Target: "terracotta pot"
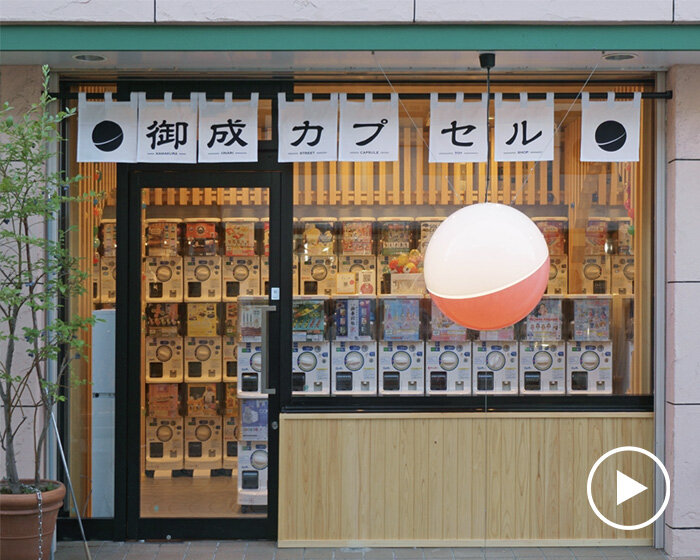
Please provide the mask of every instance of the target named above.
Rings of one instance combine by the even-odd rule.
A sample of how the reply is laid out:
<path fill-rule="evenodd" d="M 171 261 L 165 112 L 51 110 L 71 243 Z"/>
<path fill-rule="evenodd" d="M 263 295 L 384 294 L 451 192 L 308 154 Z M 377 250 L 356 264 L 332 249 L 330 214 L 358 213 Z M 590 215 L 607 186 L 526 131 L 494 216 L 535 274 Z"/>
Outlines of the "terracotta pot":
<path fill-rule="evenodd" d="M 65 493 L 65 486 L 61 483 L 50 481 L 43 481 L 59 485 L 56 489 L 42 493 L 42 529 L 41 536 L 39 529 L 39 511 L 36 494 L 0 494 L 0 558 L 16 560 L 36 560 L 40 558 L 48 560 L 51 554 L 51 547 L 58 511 L 63 504 Z M 41 541 L 42 555 L 39 550 L 40 535 Z M 34 481 L 22 480 L 26 485 Z"/>

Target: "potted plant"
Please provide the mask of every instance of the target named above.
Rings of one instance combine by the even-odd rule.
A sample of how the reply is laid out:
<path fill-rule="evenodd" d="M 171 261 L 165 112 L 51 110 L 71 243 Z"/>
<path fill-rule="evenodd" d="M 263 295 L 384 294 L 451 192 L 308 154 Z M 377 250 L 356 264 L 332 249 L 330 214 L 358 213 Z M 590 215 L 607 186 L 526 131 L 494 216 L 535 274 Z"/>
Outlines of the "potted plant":
<path fill-rule="evenodd" d="M 2 408 L 0 427 L 0 443 L 4 454 L 5 478 L 0 483 L 0 557 L 15 560 L 49 558 L 56 517 L 66 495 L 63 483 L 41 479 L 43 458 L 55 403 L 63 399 L 60 388 L 71 381 L 71 362 L 82 354 L 85 343 L 78 335 L 95 321 L 91 318 L 68 313 L 64 305 L 71 297 L 84 293 L 87 274 L 81 270 L 79 258 L 70 254 L 65 243 L 68 231 L 59 227 L 55 238 L 47 234 L 49 224 L 56 219 L 62 205 L 84 200 L 70 194 L 71 185 L 80 177 L 67 178 L 47 166 L 61 140 L 59 126 L 74 110 L 51 113 L 50 106 L 55 100 L 49 95 L 49 69 L 44 65 L 42 93 L 39 100 L 17 119 L 11 116 L 12 108 L 5 102 L 0 111 L 0 397 Z M 33 472 L 18 472 L 18 443 L 26 448 L 32 432 Z"/>

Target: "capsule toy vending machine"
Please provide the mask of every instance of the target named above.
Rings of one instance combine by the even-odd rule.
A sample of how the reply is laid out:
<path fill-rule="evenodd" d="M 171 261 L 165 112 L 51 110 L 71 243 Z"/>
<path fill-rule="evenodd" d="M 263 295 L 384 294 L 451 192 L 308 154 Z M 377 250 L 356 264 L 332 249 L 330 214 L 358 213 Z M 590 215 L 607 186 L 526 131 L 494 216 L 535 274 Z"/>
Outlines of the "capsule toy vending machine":
<path fill-rule="evenodd" d="M 225 383 L 237 383 L 238 377 L 237 352 L 238 330 L 238 301 L 223 303 L 224 313 L 222 344 L 223 365 L 222 370 L 222 378 Z"/>
<path fill-rule="evenodd" d="M 336 293 L 343 295 L 360 294 L 369 295 L 377 293 L 377 259 L 374 253 L 374 242 L 373 233 L 375 218 L 346 218 L 340 223 L 341 233 L 339 244 L 339 261 Z"/>
<path fill-rule="evenodd" d="M 566 248 L 566 240 L 568 219 L 563 217 L 536 217 L 532 219 L 536 224 L 542 233 L 547 243 L 550 257 L 550 271 L 546 294 L 561 295 L 568 293 L 568 258 Z"/>
<path fill-rule="evenodd" d="M 269 413 L 267 399 L 243 399 L 240 403 L 240 439 L 238 443 L 238 502 L 244 509 L 248 506 L 267 505 L 267 486 L 268 417 Z"/>
<path fill-rule="evenodd" d="M 222 416 L 210 416 L 185 417 L 185 451 L 184 468 L 193 471 L 193 477 L 206 477 L 211 476 L 211 471 L 222 468 L 223 463 L 222 454 L 223 441 L 222 436 Z"/>
<path fill-rule="evenodd" d="M 425 345 L 421 335 L 421 309 L 422 297 L 402 296 L 381 296 L 380 303 L 382 309 L 380 331 L 378 373 L 378 391 L 380 395 L 423 395 L 425 391 Z"/>
<path fill-rule="evenodd" d="M 633 239 L 634 229 L 629 218 L 618 219 L 617 226 L 617 236 L 616 253 L 611 256 L 611 290 L 613 294 L 629 296 L 634 294 L 634 277 L 635 261 L 633 253 Z"/>
<path fill-rule="evenodd" d="M 221 258 L 219 251 L 219 232 L 220 218 L 187 218 L 184 220 L 185 238 L 186 242 L 184 264 L 184 289 L 186 302 L 209 301 L 221 301 L 222 283 Z"/>
<path fill-rule="evenodd" d="M 237 388 L 239 399 L 264 399 L 268 396 L 262 392 L 261 378 L 263 357 L 262 352 L 262 313 L 258 306 L 267 304 L 267 300 L 263 298 L 247 297 L 240 297 L 238 301 L 237 364 Z"/>
<path fill-rule="evenodd" d="M 378 362 L 377 345 L 375 337 L 376 299 L 362 296 L 336 297 L 333 302 L 332 369 L 331 367 L 332 390 L 333 395 L 377 395 L 377 366 Z"/>
<path fill-rule="evenodd" d="M 184 466 L 184 440 L 183 419 L 179 413 L 179 392 L 177 383 L 148 384 L 147 399 L 147 405 L 148 415 L 146 419 L 146 470 L 152 471 L 155 478 L 171 477 L 173 470 L 181 470 Z"/>
<path fill-rule="evenodd" d="M 261 271 L 260 258 L 257 252 L 257 246 L 255 233 L 258 219 L 253 217 L 227 218 L 221 221 L 224 234 L 224 252 L 222 269 L 223 281 L 223 301 L 232 301 L 240 295 L 252 296 L 260 295 L 261 285 Z"/>
<path fill-rule="evenodd" d="M 241 440 L 238 445 L 238 502 L 244 513 L 252 506 L 267 506 L 268 474 L 268 441 L 259 441 Z"/>
<path fill-rule="evenodd" d="M 573 303 L 574 311 L 573 338 L 567 342 L 567 392 L 571 394 L 612 394 L 613 388 L 612 363 L 613 363 L 612 346 L 610 335 L 611 299 L 607 298 L 576 299 Z"/>
<path fill-rule="evenodd" d="M 544 298 L 526 318 L 524 328 L 524 338 L 519 342 L 520 376 L 520 394 L 540 394 L 547 395 L 566 394 L 566 346 L 562 334 L 562 301 L 557 299 Z"/>
<path fill-rule="evenodd" d="M 183 340 L 180 334 L 180 316 L 178 304 L 170 303 L 152 303 L 146 305 L 145 311 L 146 329 L 147 335 L 144 340 L 145 348 L 145 375 L 147 383 L 179 383 L 183 381 Z"/>
<path fill-rule="evenodd" d="M 143 263 L 145 301 L 150 302 L 180 302 L 183 298 L 183 260 L 180 254 L 180 235 L 181 219 L 146 219 L 146 256 Z"/>
<path fill-rule="evenodd" d="M 100 225 L 100 233 L 102 249 L 102 256 L 100 260 L 100 272 L 99 276 L 100 302 L 104 304 L 111 304 L 116 302 L 116 250 L 117 246 L 116 239 L 116 219 L 110 219 L 104 218 Z"/>
<path fill-rule="evenodd" d="M 610 269 L 610 259 L 608 254 L 611 250 L 611 243 L 609 237 L 609 228 L 610 220 L 606 218 L 594 218 L 588 220 L 585 235 L 585 241 L 584 256 L 581 263 L 581 294 L 611 294 Z"/>
<path fill-rule="evenodd" d="M 238 442 L 240 435 L 239 425 L 240 425 L 239 417 L 240 407 L 235 383 L 224 383 L 223 388 L 223 401 L 222 412 L 223 434 L 222 465 L 224 469 L 237 470 L 238 462 Z"/>
<path fill-rule="evenodd" d="M 185 348 L 184 355 L 185 365 L 184 382 L 220 382 L 222 379 L 222 346 L 220 337 L 196 337 L 185 337 Z"/>
<path fill-rule="evenodd" d="M 380 285 L 380 294 L 404 295 L 422 295 L 426 292 L 423 274 L 423 265 L 421 251 L 415 247 L 415 219 L 408 217 L 384 217 L 378 219 L 379 241 L 378 251 L 379 253 L 377 266 L 378 272 L 378 281 Z"/>
<path fill-rule="evenodd" d="M 292 353 L 292 395 L 330 395 L 330 369 L 331 363 L 330 344 L 326 339 L 326 308 L 328 304 L 327 298 L 321 298 L 314 296 L 297 296 L 294 300 L 292 306 L 292 334 L 293 338 Z"/>
<path fill-rule="evenodd" d="M 466 395 L 472 393 L 472 344 L 468 337 L 467 328 L 455 323 L 443 314 L 439 308 L 430 299 L 430 335 L 426 343 L 426 395 Z"/>
<path fill-rule="evenodd" d="M 518 344 L 515 338 L 515 330 L 514 325 L 503 329 L 492 331 L 480 331 L 478 340 L 473 341 L 473 394 L 489 394 L 518 395 Z"/>
<path fill-rule="evenodd" d="M 337 284 L 338 261 L 335 251 L 335 236 L 336 219 L 331 217 L 320 217 L 318 218 L 302 218 L 300 222 L 302 231 L 302 242 L 300 250 L 300 295 L 334 295 Z"/>

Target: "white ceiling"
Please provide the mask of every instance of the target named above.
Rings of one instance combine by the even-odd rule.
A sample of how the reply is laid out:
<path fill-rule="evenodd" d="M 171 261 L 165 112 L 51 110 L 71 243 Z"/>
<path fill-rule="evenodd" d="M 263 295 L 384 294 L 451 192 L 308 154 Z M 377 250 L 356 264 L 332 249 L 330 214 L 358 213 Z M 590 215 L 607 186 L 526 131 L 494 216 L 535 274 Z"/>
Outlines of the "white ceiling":
<path fill-rule="evenodd" d="M 316 74 L 335 72 L 381 74 L 380 65 L 387 73 L 398 74 L 404 73 L 461 74 L 480 71 L 478 63 L 478 53 L 473 51 L 382 51 L 375 55 L 368 51 L 325 51 L 185 52 L 91 51 L 90 54 L 100 54 L 107 59 L 101 62 L 80 62 L 73 59 L 77 52 L 59 51 L 47 52 L 26 51 L 0 53 L 0 63 L 12 65 L 25 64 L 48 64 L 56 71 L 94 75 L 99 70 L 107 74 L 122 73 L 191 73 L 210 72 L 222 75 L 237 73 Z M 597 72 L 641 71 L 645 72 L 665 70 L 676 64 L 700 64 L 700 51 L 638 51 L 636 59 L 620 62 L 603 60 L 600 51 L 495 51 L 497 55 L 495 73 L 555 71 L 562 72 L 589 72 L 597 65 Z"/>

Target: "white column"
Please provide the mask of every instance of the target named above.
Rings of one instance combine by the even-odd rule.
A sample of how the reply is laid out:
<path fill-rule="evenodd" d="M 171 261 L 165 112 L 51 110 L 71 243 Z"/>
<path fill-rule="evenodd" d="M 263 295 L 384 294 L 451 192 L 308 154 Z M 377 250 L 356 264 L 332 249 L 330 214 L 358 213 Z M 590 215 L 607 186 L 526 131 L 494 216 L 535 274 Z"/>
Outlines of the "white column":
<path fill-rule="evenodd" d="M 698 180 L 700 173 L 700 66 L 674 66 L 669 73 L 668 88 L 673 91 L 673 99 L 668 102 L 666 147 L 667 151 L 667 276 L 666 295 L 667 299 L 666 374 L 666 464 L 671 477 L 671 500 L 665 516 L 665 549 L 671 557 L 696 556 L 700 550 L 700 253 L 698 245 L 700 238 L 700 187 Z"/>

